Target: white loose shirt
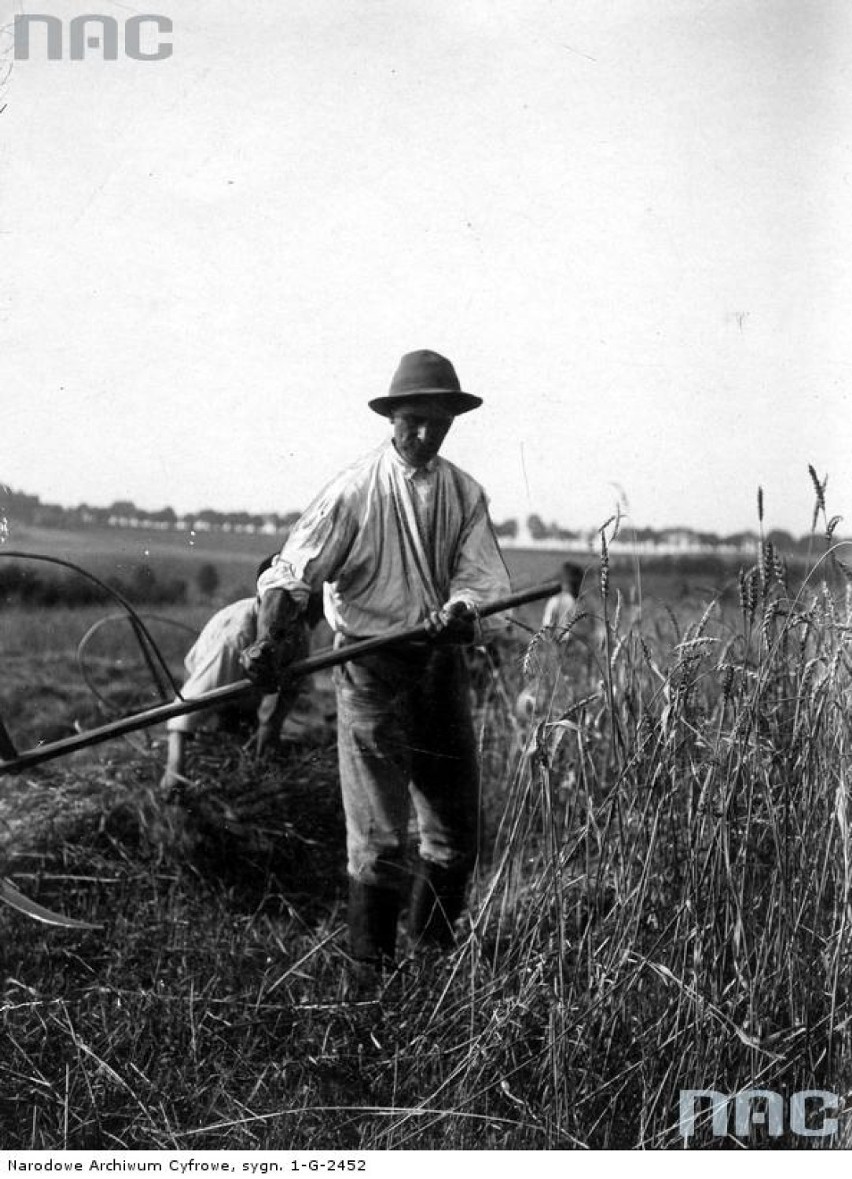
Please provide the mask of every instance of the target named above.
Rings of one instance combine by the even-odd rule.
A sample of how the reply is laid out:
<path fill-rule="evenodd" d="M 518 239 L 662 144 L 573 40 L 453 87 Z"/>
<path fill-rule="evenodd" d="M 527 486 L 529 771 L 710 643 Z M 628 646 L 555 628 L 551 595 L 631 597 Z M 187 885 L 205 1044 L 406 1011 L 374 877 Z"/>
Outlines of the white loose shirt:
<path fill-rule="evenodd" d="M 419 625 L 430 612 L 458 599 L 476 607 L 505 596 L 510 590 L 509 577 L 499 549 L 482 487 L 468 475 L 440 456 L 421 469 L 406 464 L 390 440 L 340 473 L 317 497 L 295 525 L 279 556 L 258 581 L 259 594 L 280 587 L 304 606 L 310 593 L 324 585 L 325 616 L 334 631 L 352 638 L 365 638 Z"/>
<path fill-rule="evenodd" d="M 236 683 L 246 675 L 239 661 L 240 653 L 256 639 L 257 625 L 257 600 L 253 597 L 238 600 L 216 612 L 206 624 L 184 660 L 187 676 L 182 689 L 183 699 L 193 699 L 217 688 Z M 173 717 L 167 723 L 167 730 L 193 733 L 210 723 L 210 714 L 205 710 Z"/>

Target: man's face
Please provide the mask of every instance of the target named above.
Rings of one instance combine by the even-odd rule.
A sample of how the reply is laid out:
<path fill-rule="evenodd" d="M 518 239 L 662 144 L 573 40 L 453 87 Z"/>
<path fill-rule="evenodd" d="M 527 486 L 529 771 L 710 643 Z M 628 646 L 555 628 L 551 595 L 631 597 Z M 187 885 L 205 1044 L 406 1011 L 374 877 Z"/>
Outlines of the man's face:
<path fill-rule="evenodd" d="M 404 461 L 415 467 L 424 467 L 437 455 L 454 418 L 440 407 L 427 402 L 403 404 L 392 412 L 393 440 L 396 449 Z"/>

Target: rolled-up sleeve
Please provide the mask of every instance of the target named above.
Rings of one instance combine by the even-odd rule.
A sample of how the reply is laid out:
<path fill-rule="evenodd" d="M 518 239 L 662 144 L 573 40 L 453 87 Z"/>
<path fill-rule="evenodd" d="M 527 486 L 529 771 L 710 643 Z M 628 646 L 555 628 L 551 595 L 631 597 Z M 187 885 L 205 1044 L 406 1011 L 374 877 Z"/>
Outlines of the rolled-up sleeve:
<path fill-rule="evenodd" d="M 259 596 L 275 588 L 282 588 L 305 610 L 310 594 L 320 592 L 324 582 L 333 580 L 349 549 L 354 533 L 355 523 L 344 496 L 336 495 L 329 489 L 318 497 L 297 521 L 282 549 L 269 568 L 259 577 L 257 585 Z"/>

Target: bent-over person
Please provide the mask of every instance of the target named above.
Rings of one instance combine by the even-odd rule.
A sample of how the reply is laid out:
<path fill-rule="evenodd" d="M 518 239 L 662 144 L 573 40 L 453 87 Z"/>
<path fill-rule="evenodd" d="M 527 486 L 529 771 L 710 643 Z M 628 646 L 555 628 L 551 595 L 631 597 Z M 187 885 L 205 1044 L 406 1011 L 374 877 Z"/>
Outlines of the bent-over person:
<path fill-rule="evenodd" d="M 184 699 L 194 699 L 218 688 L 234 684 L 246 677 L 240 660 L 242 652 L 257 639 L 259 599 L 253 596 L 229 604 L 218 611 L 207 621 L 184 660 L 186 676 L 180 692 Z M 235 705 L 201 710 L 171 718 L 167 723 L 167 763 L 161 781 L 162 788 L 173 788 L 184 778 L 188 743 L 201 731 L 226 727 L 228 715 L 255 716 L 257 726 L 253 739 L 254 752 L 259 755 L 276 744 L 284 718 L 295 700 L 295 691 L 285 692 L 277 689 L 266 694 L 259 690 Z M 271 566 L 273 558 L 269 556 L 258 568 L 256 576 L 261 576 Z M 309 621 L 315 621 L 313 608 Z"/>

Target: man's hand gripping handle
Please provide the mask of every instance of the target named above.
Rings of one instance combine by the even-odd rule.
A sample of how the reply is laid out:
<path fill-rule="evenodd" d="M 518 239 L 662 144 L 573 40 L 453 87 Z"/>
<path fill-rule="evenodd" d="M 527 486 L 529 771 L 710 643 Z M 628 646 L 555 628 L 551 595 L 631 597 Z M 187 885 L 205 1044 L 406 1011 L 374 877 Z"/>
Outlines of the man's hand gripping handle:
<path fill-rule="evenodd" d="M 286 683 L 289 664 L 307 655 L 308 645 L 305 623 L 298 606 L 284 589 L 274 588 L 266 591 L 261 599 L 258 611 L 257 640 L 242 652 L 240 661 L 246 676 L 265 693 L 277 692 Z"/>

